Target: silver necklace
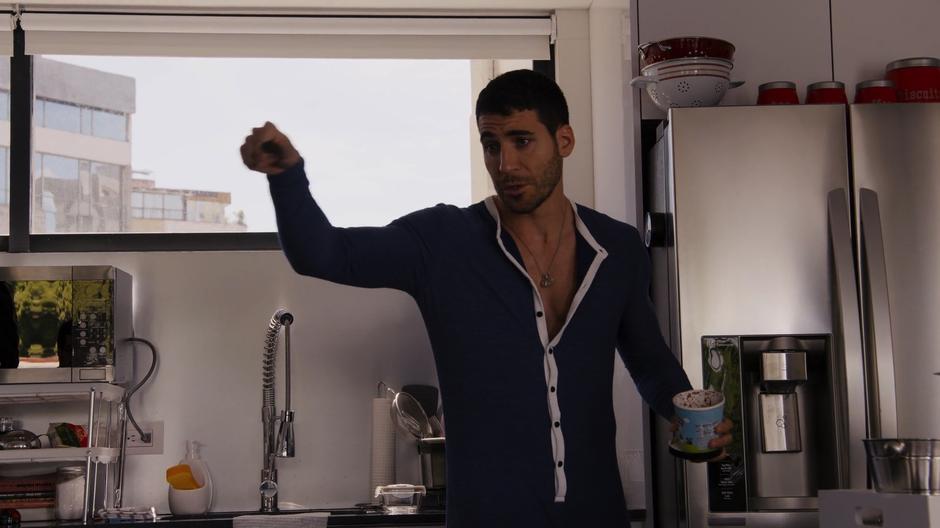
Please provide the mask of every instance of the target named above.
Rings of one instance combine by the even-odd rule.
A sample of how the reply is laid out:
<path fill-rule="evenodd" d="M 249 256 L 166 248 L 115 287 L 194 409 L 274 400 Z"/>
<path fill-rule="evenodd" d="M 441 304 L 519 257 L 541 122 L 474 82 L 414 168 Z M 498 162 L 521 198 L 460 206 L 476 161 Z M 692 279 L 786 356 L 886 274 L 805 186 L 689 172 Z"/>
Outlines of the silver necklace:
<path fill-rule="evenodd" d="M 554 279 L 551 275 L 551 269 L 555 259 L 560 249 L 561 242 L 561 238 L 567 218 L 567 208 L 566 206 L 558 237 L 558 241 L 556 248 L 545 272 L 543 272 L 536 257 L 529 247 L 525 243 L 522 238 L 507 226 L 504 226 L 526 250 L 532 258 L 539 273 L 540 278 L 539 285 L 543 288 L 547 288 L 553 285 Z"/>

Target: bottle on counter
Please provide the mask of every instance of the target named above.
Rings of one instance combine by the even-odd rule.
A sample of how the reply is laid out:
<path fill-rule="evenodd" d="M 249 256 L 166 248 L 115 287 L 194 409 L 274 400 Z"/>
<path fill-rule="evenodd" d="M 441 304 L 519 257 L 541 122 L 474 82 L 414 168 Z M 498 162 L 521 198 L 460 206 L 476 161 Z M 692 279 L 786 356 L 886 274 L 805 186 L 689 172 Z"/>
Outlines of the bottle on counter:
<path fill-rule="evenodd" d="M 168 501 L 171 512 L 175 515 L 200 515 L 208 512 L 211 505 L 213 490 L 211 475 L 208 466 L 199 453 L 199 444 L 189 439 L 186 443 L 186 455 L 179 462 L 180 466 L 188 466 L 198 487 L 194 489 L 177 489 L 170 485 L 168 491 Z"/>

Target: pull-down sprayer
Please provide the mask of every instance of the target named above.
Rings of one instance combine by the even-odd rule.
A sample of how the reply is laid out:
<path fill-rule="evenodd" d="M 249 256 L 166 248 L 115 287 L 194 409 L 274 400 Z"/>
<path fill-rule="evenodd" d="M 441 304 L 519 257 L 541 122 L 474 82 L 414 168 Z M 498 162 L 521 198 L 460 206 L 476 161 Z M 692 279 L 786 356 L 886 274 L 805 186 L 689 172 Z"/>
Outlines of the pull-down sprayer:
<path fill-rule="evenodd" d="M 270 321 L 265 337 L 262 372 L 263 398 L 262 412 L 263 434 L 263 465 L 259 490 L 261 495 L 261 512 L 278 512 L 277 495 L 278 491 L 277 480 L 276 457 L 290 458 L 294 456 L 294 441 L 293 422 L 294 412 L 290 407 L 290 327 L 293 322 L 293 316 L 285 309 L 281 308 L 274 313 Z M 285 329 L 285 408 L 278 417 L 275 404 L 276 361 L 279 331 L 282 325 Z"/>

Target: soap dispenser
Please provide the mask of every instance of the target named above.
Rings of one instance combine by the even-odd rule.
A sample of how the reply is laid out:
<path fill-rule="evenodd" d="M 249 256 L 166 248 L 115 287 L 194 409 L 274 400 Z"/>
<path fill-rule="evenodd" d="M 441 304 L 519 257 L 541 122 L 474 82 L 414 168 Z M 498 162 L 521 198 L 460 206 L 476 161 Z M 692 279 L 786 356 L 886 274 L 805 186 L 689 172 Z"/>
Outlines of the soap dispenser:
<path fill-rule="evenodd" d="M 168 490 L 168 499 L 170 511 L 175 515 L 199 515 L 207 513 L 211 505 L 213 490 L 211 475 L 205 461 L 201 459 L 199 452 L 199 445 L 196 441 L 188 440 L 186 444 L 186 454 L 179 464 L 189 466 L 193 478 L 199 487 L 195 489 L 177 489 L 170 486 Z"/>

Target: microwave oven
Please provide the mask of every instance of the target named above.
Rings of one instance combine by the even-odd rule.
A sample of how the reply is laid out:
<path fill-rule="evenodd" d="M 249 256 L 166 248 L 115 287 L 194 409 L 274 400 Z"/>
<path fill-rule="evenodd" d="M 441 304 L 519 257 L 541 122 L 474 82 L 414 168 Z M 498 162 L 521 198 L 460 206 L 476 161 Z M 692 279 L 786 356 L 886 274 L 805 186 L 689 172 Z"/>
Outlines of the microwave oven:
<path fill-rule="evenodd" d="M 124 383 L 132 373 L 132 348 L 126 340 L 133 335 L 132 318 L 132 277 L 127 273 L 112 266 L 62 266 L 58 267 L 0 267 L 0 384 L 94 382 Z"/>

